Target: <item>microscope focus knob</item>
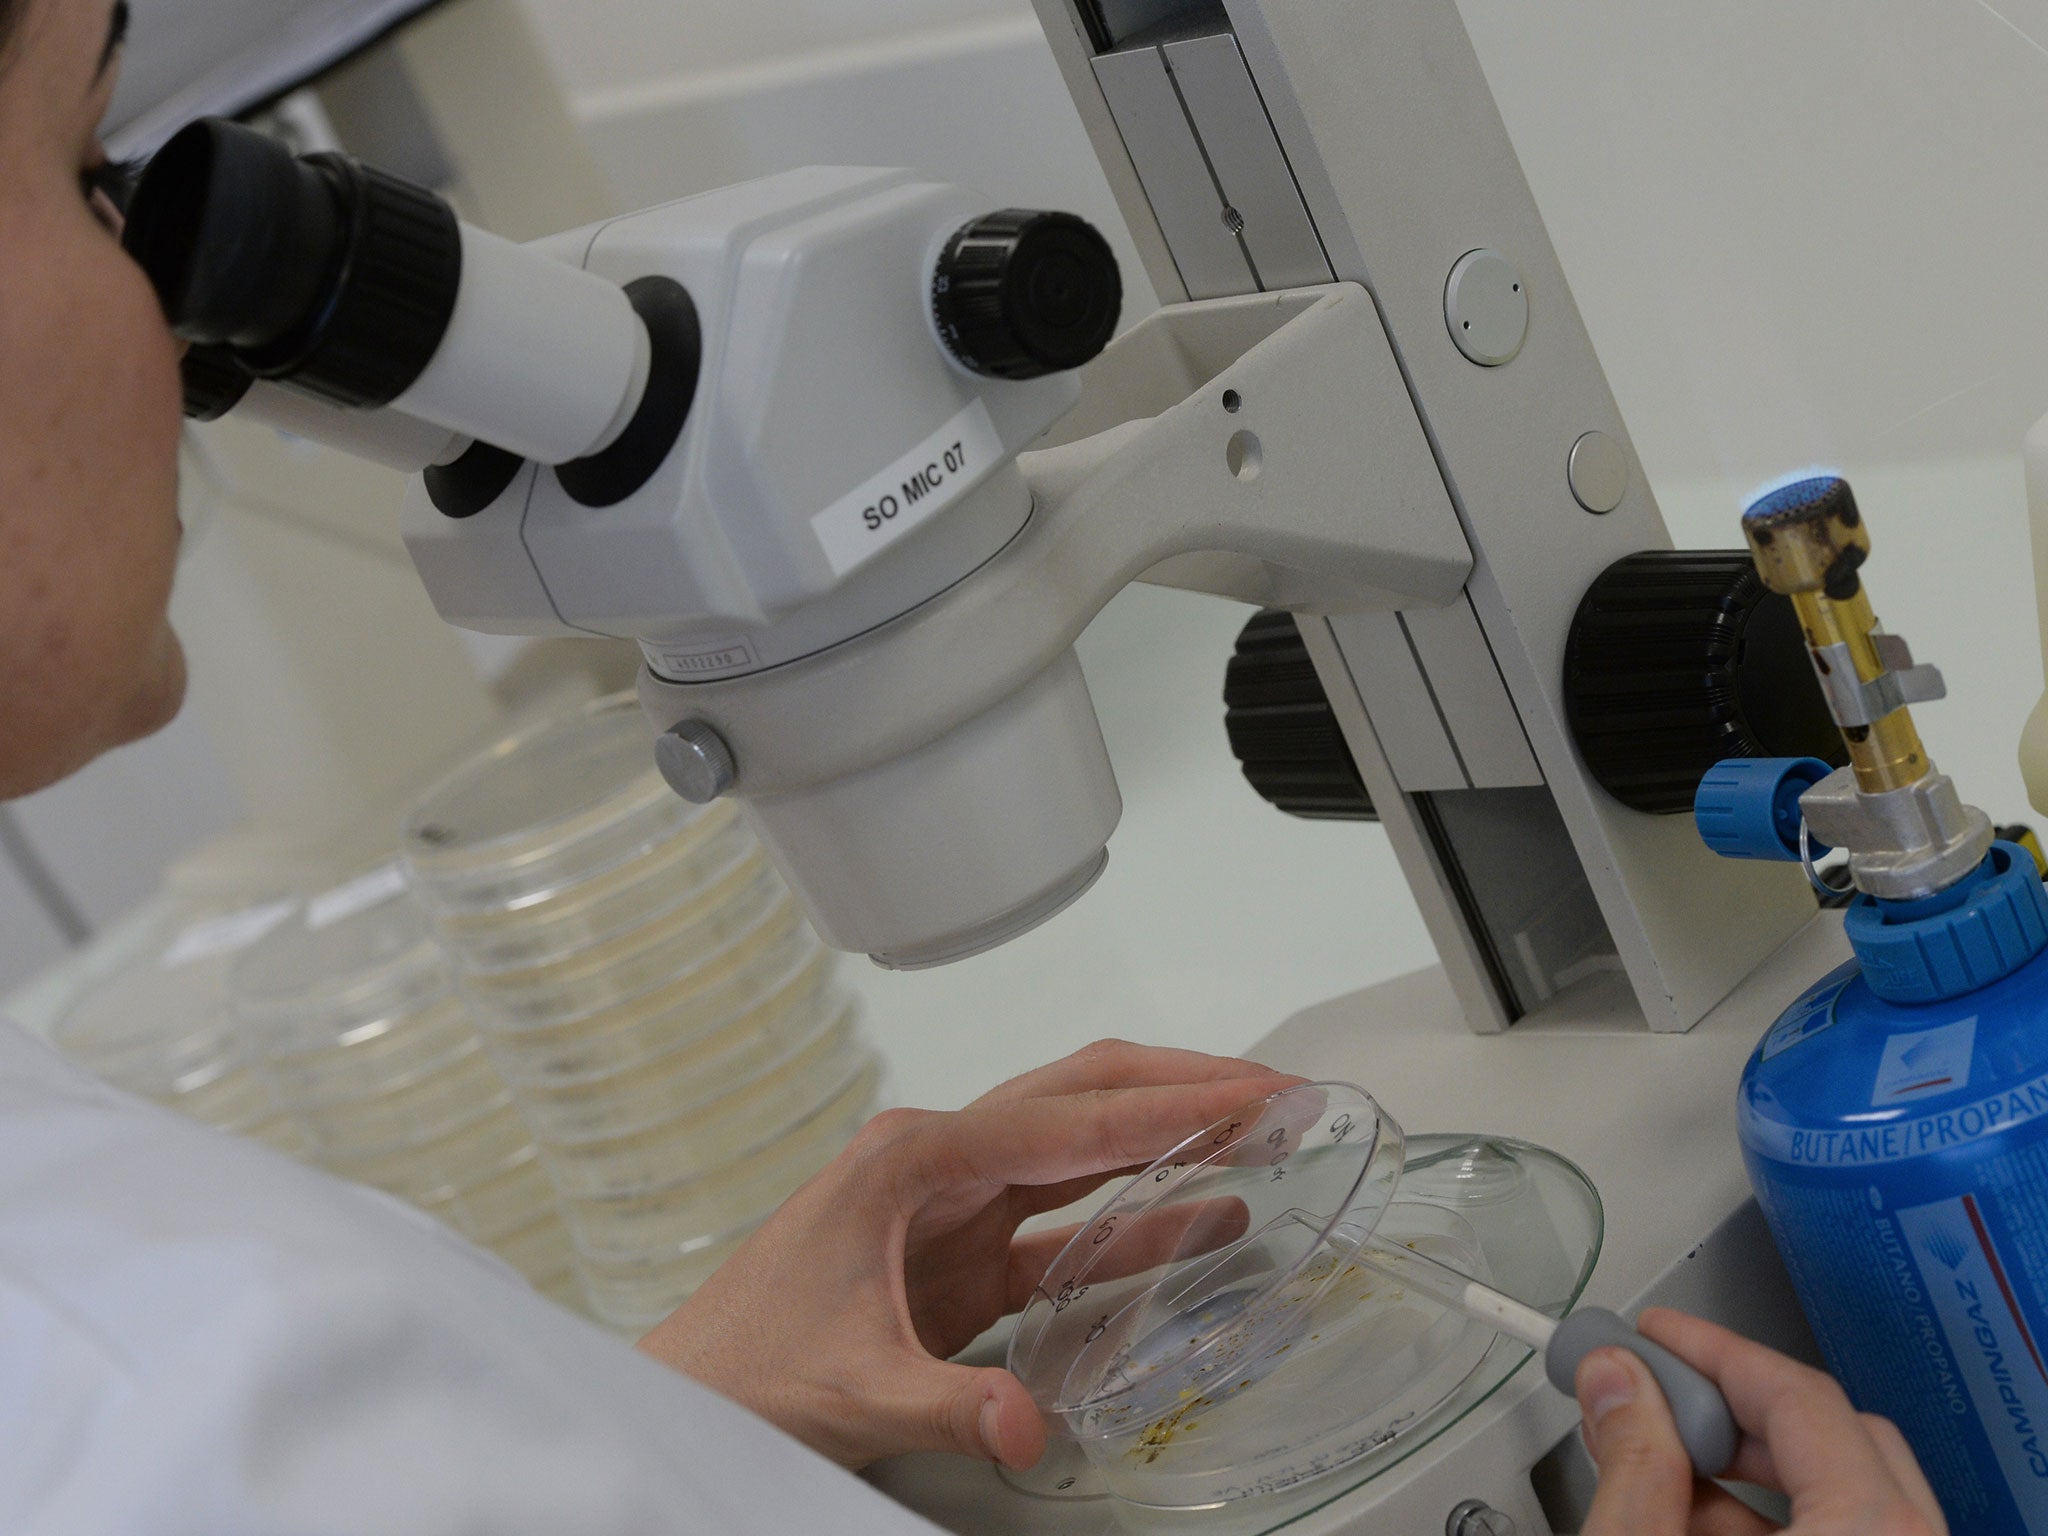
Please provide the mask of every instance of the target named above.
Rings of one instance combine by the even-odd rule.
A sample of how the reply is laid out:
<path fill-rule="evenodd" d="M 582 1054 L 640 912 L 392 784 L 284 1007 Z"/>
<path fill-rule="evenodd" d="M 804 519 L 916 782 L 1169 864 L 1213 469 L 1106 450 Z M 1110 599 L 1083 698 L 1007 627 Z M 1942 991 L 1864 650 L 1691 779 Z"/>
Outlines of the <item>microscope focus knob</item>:
<path fill-rule="evenodd" d="M 939 257 L 932 278 L 933 313 L 940 337 L 955 357 L 975 373 L 1019 381 L 1076 368 L 1096 357 L 1110 341 L 1121 311 L 1122 285 L 1116 257 L 1104 237 L 1084 220 L 1067 213 L 1009 209 L 979 217 L 952 235 Z"/>
<path fill-rule="evenodd" d="M 1268 802 L 1291 815 L 1318 820 L 1378 820 L 1375 810 L 1291 613 L 1263 609 L 1248 623 L 1238 639 L 1225 676 L 1225 724 L 1230 744 L 1250 785 Z"/>
<path fill-rule="evenodd" d="M 1692 811 L 1695 793 L 1708 770 L 1728 757 L 1817 758 L 1839 767 L 1847 755 L 1815 678 L 1792 603 L 1764 586 L 1747 551 L 1647 551 L 1618 560 L 1596 579 L 1582 598 L 1569 635 L 1564 672 L 1567 708 L 1577 746 L 1594 778 L 1621 802 L 1641 812 L 1669 814 Z"/>

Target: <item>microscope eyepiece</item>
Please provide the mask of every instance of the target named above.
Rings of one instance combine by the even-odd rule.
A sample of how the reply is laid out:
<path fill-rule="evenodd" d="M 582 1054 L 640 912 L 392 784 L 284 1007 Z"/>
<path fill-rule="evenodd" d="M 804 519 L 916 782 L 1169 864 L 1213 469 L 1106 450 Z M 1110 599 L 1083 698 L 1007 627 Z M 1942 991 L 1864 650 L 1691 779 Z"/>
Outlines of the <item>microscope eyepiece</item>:
<path fill-rule="evenodd" d="M 195 344 L 228 347 L 238 365 L 255 377 L 284 381 L 343 406 L 382 406 L 406 390 L 432 360 L 453 315 L 462 275 L 461 228 L 452 210 L 435 194 L 336 154 L 296 157 L 274 139 L 230 121 L 204 118 L 180 131 L 150 160 L 128 208 L 124 244 L 150 278 L 174 332 Z"/>

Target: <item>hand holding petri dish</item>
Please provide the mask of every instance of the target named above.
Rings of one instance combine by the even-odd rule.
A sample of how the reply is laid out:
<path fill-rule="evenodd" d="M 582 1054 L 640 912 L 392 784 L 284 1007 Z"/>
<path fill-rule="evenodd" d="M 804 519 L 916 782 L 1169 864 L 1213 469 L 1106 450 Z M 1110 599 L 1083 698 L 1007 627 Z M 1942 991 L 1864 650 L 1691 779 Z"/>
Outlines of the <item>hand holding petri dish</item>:
<path fill-rule="evenodd" d="M 1413 1139 L 1362 1088 L 1328 1081 L 1288 1089 L 1210 1127 L 1146 1168 L 1079 1229 L 1048 1270 L 1012 1336 L 1008 1364 L 1037 1400 L 1056 1439 L 1044 1491 L 1075 1497 L 1110 1494 L 1132 1509 L 1180 1510 L 1325 1489 L 1331 1497 L 1411 1453 L 1500 1386 L 1531 1351 L 1414 1277 L 1417 1273 L 1495 1288 L 1538 1321 L 1563 1316 L 1584 1286 L 1600 1243 L 1599 1200 L 1582 1173 L 1543 1149 L 1500 1138 L 1441 1136 Z"/>

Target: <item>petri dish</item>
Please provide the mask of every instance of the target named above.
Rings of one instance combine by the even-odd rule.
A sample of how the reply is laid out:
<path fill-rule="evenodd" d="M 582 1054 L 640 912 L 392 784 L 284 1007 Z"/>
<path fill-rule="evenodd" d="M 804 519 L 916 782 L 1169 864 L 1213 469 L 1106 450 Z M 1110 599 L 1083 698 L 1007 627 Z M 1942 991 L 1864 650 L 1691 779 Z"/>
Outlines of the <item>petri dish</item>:
<path fill-rule="evenodd" d="M 534 1280 L 530 1282 L 536 1292 L 568 1310 L 590 1316 L 590 1307 L 581 1281 L 572 1265 L 544 1280 Z"/>
<path fill-rule="evenodd" d="M 623 1005 L 672 983 L 709 960 L 788 898 L 786 888 L 765 855 L 757 849 L 711 887 L 699 890 L 660 919 L 591 948 L 535 968 L 485 973 L 464 971 L 461 983 L 491 1026 L 556 1022 Z"/>
<path fill-rule="evenodd" d="M 465 1175 L 433 1164 L 445 1138 L 511 1103 L 511 1094 L 455 993 L 452 973 L 425 915 L 406 891 L 403 873 L 393 862 L 310 900 L 241 957 L 230 977 L 231 1004 L 274 1096 L 297 1113 L 322 1159 L 341 1171 L 382 1155 L 420 1150 L 409 1184 L 439 1186 Z"/>
<path fill-rule="evenodd" d="M 325 1158 L 326 1165 L 337 1174 L 381 1188 L 425 1206 L 445 1201 L 496 1178 L 516 1161 L 531 1161 L 535 1155 L 531 1134 L 512 1105 L 489 1109 L 432 1140 L 403 1147 Z"/>
<path fill-rule="evenodd" d="M 479 1243 L 493 1247 L 504 1235 L 531 1225 L 557 1208 L 554 1188 L 532 1147 L 510 1155 L 500 1169 L 464 1187 L 440 1191 L 419 1200 L 421 1207 Z"/>
<path fill-rule="evenodd" d="M 442 939 L 458 954 L 465 969 L 479 973 L 535 967 L 604 942 L 663 917 L 726 874 L 755 848 L 752 833 L 729 805 L 721 804 L 629 863 L 596 878 L 571 886 L 541 901 L 484 913 L 450 913 L 441 918 Z"/>
<path fill-rule="evenodd" d="M 249 1068 L 239 1066 L 200 1087 L 182 1093 L 165 1102 L 196 1118 L 237 1135 L 251 1135 L 287 1116 L 272 1099 L 259 1076 Z"/>
<path fill-rule="evenodd" d="M 726 1030 L 615 1073 L 596 1078 L 524 1088 L 521 1103 L 529 1124 L 543 1143 L 563 1147 L 633 1135 L 689 1118 L 719 1142 L 729 1134 L 718 1119 L 729 1111 L 765 1125 L 777 1111 L 795 1119 L 814 1103 L 794 1080 L 834 1073 L 843 1080 L 845 1062 L 860 1045 L 850 995 L 830 984 L 832 968 L 820 966 L 798 973 L 792 986 L 763 1000 Z M 784 1094 L 779 1104 L 763 1087 L 777 1078 L 790 1082 L 794 1097 Z"/>
<path fill-rule="evenodd" d="M 582 1254 L 591 1258 L 652 1259 L 688 1251 L 706 1235 L 759 1221 L 836 1156 L 871 1115 L 880 1075 L 879 1063 L 870 1057 L 812 1114 L 704 1172 L 630 1194 L 605 1197 L 562 1196 L 561 1210 Z"/>
<path fill-rule="evenodd" d="M 106 1081 L 237 1134 L 253 1136 L 296 1155 L 304 1149 L 305 1136 L 251 1068 L 251 1057 L 228 1007 L 227 976 L 237 956 L 294 911 L 290 900 L 265 900 L 251 906 L 225 909 L 168 908 L 136 935 L 122 962 L 79 992 L 51 1027 L 51 1041 L 65 1054 Z"/>
<path fill-rule="evenodd" d="M 244 1064 L 224 998 L 227 957 L 212 957 L 182 964 L 168 963 L 159 953 L 138 965 L 116 973 L 80 997 L 53 1027 L 52 1038 L 61 1050 L 115 1085 L 154 1098 L 174 1100 L 207 1087 Z"/>
<path fill-rule="evenodd" d="M 812 1034 L 750 1081 L 709 1099 L 696 1099 L 687 1079 L 661 1073 L 635 1098 L 609 1094 L 588 1105 L 582 1120 L 594 1132 L 585 1139 L 563 1140 L 539 1136 L 540 1152 L 564 1198 L 626 1196 L 707 1173 L 783 1136 L 790 1127 L 805 1122 L 876 1059 L 860 1031 L 858 1005 L 842 997 L 836 1009 L 821 1013 Z M 573 1124 L 577 1118 L 558 1103 L 559 1119 Z"/>
<path fill-rule="evenodd" d="M 572 1269 L 574 1256 L 573 1242 L 551 1205 L 545 1213 L 527 1226 L 483 1242 L 484 1246 L 518 1270 L 531 1283 L 542 1284 Z"/>
<path fill-rule="evenodd" d="M 573 1263 L 593 1315 L 611 1327 L 642 1334 L 667 1317 L 725 1262 L 761 1223 L 757 1220 L 729 1230 L 706 1234 L 656 1256 L 637 1256 L 623 1259 L 593 1256 L 579 1251 Z"/>
<path fill-rule="evenodd" d="M 229 984 L 233 1009 L 252 1029 L 267 1056 L 319 1051 L 378 1034 L 377 1026 L 427 1010 L 452 994 L 453 976 L 425 915 L 404 890 L 402 871 L 390 864 L 303 905 L 243 954 L 233 967 Z M 336 898 L 357 903 L 352 909 L 332 905 Z"/>
<path fill-rule="evenodd" d="M 478 1040 L 471 1039 L 467 1048 L 426 1074 L 414 1074 L 397 1083 L 356 1098 L 305 1098 L 292 1103 L 295 1112 L 324 1158 L 349 1158 L 435 1145 L 444 1136 L 513 1101 L 512 1092 Z"/>
<path fill-rule="evenodd" d="M 1371 1247 L 1391 1243 L 1417 1250 L 1558 1317 L 1571 1307 L 1589 1275 L 1600 1244 L 1599 1200 L 1580 1172 L 1545 1150 L 1497 1138 L 1406 1138 L 1361 1088 L 1326 1082 L 1285 1091 L 1198 1135 L 1137 1176 L 1085 1224 L 1049 1268 L 1012 1335 L 1008 1359 L 1063 1442 L 1057 1481 L 1031 1491 L 1064 1498 L 1112 1496 L 1135 1527 L 1234 1505 L 1242 1514 L 1216 1516 L 1228 1529 L 1270 1529 L 1400 1461 L 1483 1400 L 1529 1358 L 1527 1349 L 1402 1288 L 1369 1263 Z"/>
<path fill-rule="evenodd" d="M 438 916 L 500 912 L 542 903 L 563 890 L 621 867 L 696 822 L 730 816 L 730 807 L 700 808 L 679 799 L 653 768 L 653 732 L 631 693 L 621 693 L 509 735 L 446 777 L 422 797 L 406 820 L 402 835 L 404 856 L 423 900 Z"/>
<path fill-rule="evenodd" d="M 302 1050 L 282 1050 L 274 1041 L 262 1057 L 262 1073 L 281 1104 L 317 1106 L 348 1102 L 409 1086 L 482 1049 L 478 1031 L 467 1004 L 453 994 L 419 1012 L 359 1025 L 336 1036 L 331 1044 Z"/>
<path fill-rule="evenodd" d="M 818 940 L 791 901 L 772 908 L 754 928 L 743 933 L 712 960 L 629 1004 L 553 1025 L 495 1028 L 490 1048 L 508 1079 L 521 1088 L 559 1086 L 611 1076 L 682 1049 L 699 1049 L 711 1060 L 748 1048 L 743 1044 L 756 1028 L 773 1033 L 775 1021 L 788 1016 L 787 1001 L 823 987 L 836 968 L 836 959 Z"/>
<path fill-rule="evenodd" d="M 240 1133 L 295 1159 L 309 1159 L 314 1153 L 310 1135 L 288 1114 L 276 1114 Z"/>

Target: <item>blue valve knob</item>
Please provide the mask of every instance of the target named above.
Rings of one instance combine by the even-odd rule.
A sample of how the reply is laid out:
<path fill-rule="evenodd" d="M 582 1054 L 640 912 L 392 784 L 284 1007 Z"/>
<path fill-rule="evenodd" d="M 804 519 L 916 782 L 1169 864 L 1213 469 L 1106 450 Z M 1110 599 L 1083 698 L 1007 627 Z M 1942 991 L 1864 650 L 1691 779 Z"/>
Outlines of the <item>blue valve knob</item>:
<path fill-rule="evenodd" d="M 1800 860 L 1800 795 L 1834 771 L 1818 758 L 1737 758 L 1723 759 L 1706 772 L 1695 793 L 1694 816 L 1700 835 L 1710 848 L 1725 857 L 1783 861 Z M 1809 850 L 1816 859 L 1833 850 L 1809 837 Z"/>

